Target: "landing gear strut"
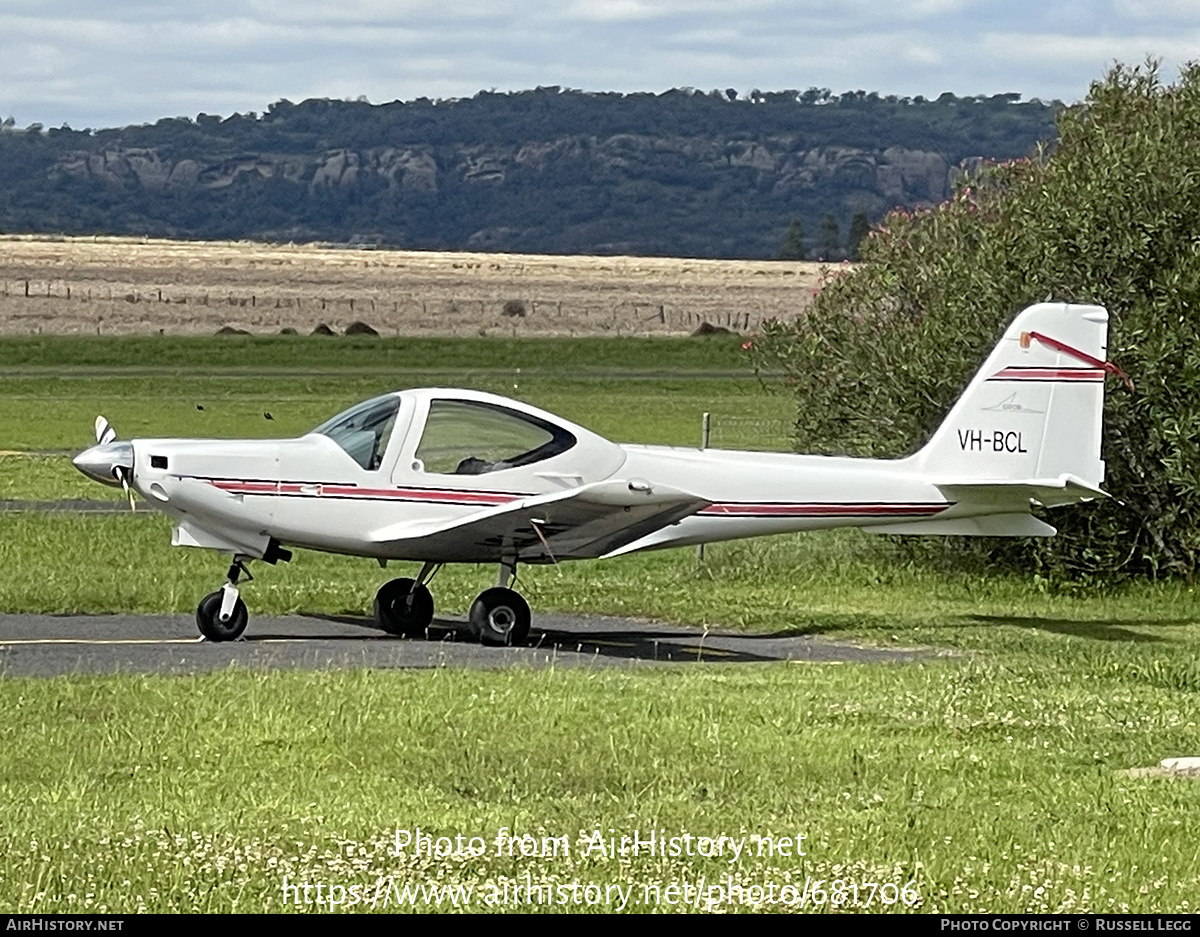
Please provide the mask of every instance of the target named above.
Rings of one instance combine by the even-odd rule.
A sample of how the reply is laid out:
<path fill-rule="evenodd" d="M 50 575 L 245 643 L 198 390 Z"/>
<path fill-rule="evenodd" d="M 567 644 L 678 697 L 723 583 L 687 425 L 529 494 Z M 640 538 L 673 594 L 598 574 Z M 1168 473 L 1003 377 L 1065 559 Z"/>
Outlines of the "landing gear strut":
<path fill-rule="evenodd" d="M 425 584 L 441 566 L 437 563 L 427 562 L 423 566 L 416 580 L 405 578 L 392 579 L 378 590 L 374 604 L 374 617 L 380 628 L 391 634 L 412 637 L 424 637 L 434 614 L 434 604 L 432 596 Z"/>
<path fill-rule="evenodd" d="M 196 613 L 197 624 L 202 635 L 210 641 L 219 642 L 236 640 L 244 631 L 248 622 L 248 611 L 238 592 L 238 581 L 244 575 L 247 580 L 253 579 L 245 565 L 245 557 L 235 555 L 227 574 L 227 581 L 221 589 L 204 597 L 198 605 Z"/>

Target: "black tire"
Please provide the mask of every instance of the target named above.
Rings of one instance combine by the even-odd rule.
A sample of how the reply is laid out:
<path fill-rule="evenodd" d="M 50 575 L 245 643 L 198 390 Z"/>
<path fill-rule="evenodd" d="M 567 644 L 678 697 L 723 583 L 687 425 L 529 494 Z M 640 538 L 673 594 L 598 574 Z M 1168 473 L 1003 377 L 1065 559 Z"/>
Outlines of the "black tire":
<path fill-rule="evenodd" d="M 219 590 L 204 597 L 197 607 L 196 618 L 200 632 L 207 639 L 214 642 L 225 642 L 235 640 L 242 635 L 248 623 L 248 613 L 245 603 L 238 597 L 229 621 L 221 622 L 219 616 L 224 592 Z"/>
<path fill-rule="evenodd" d="M 514 591 L 503 587 L 495 587 L 484 591 L 473 602 L 469 615 L 470 628 L 473 635 L 485 645 L 498 646 L 521 646 L 527 641 L 531 623 L 531 613 L 528 605 L 521 595 Z"/>
<path fill-rule="evenodd" d="M 408 578 L 398 578 L 383 585 L 376 594 L 374 605 L 374 618 L 379 627 L 389 634 L 413 637 L 424 637 L 434 616 L 434 604 L 431 592 L 422 584 L 413 589 L 415 581 Z"/>

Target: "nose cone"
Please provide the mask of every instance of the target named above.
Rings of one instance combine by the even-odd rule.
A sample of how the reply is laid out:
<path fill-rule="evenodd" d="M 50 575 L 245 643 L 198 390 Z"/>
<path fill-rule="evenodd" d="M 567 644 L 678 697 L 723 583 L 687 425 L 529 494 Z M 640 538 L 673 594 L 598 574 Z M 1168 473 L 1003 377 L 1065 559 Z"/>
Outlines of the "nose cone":
<path fill-rule="evenodd" d="M 117 475 L 116 469 L 132 470 L 133 462 L 133 450 L 132 443 L 128 441 L 116 441 L 93 446 L 80 453 L 73 459 L 73 463 L 80 472 L 96 481 L 109 485 L 120 487 L 121 483 Z"/>

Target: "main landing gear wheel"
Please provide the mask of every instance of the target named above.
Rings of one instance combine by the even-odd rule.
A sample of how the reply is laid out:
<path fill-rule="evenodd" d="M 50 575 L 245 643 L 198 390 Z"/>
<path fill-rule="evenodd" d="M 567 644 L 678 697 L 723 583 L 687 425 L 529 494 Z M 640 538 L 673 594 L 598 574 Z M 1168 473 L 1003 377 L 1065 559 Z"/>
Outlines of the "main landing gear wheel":
<path fill-rule="evenodd" d="M 200 632 L 207 639 L 214 642 L 225 642 L 235 640 L 243 634 L 248 622 L 248 613 L 245 603 L 238 597 L 227 621 L 222 621 L 220 615 L 225 590 L 219 590 L 204 597 L 197 607 L 196 618 Z"/>
<path fill-rule="evenodd" d="M 519 646 L 525 643 L 530 632 L 531 616 L 529 606 L 519 593 L 507 588 L 495 587 L 484 591 L 474 600 L 469 613 L 470 632 L 484 644 L 496 646 Z"/>
<path fill-rule="evenodd" d="M 374 604 L 374 616 L 378 625 L 389 634 L 413 637 L 423 637 L 434 616 L 434 603 L 430 591 L 422 584 L 417 584 L 415 580 L 407 578 L 398 578 L 385 583 L 377 592 Z"/>

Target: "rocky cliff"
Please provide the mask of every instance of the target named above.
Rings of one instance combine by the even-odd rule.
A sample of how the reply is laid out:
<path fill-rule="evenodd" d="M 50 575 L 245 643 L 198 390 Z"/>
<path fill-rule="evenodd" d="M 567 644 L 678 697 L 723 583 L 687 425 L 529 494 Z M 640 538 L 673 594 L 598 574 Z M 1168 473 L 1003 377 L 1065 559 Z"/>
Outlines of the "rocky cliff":
<path fill-rule="evenodd" d="M 891 207 L 941 201 L 949 193 L 951 168 L 944 154 L 895 146 L 872 149 L 838 146 L 799 148 L 790 140 L 754 141 L 621 134 L 608 137 L 582 136 L 501 146 L 339 148 L 309 155 L 258 153 L 229 157 L 165 156 L 154 148 L 106 149 L 100 152 L 74 151 L 59 157 L 49 174 L 116 190 L 134 184 L 146 193 L 184 195 L 248 193 L 271 182 L 288 184 L 303 202 L 320 196 L 353 199 L 367 193 L 378 201 L 413 199 L 504 203 L 565 182 L 570 190 L 590 190 L 593 199 L 621 211 L 658 199 L 669 212 L 678 198 L 696 199 L 686 180 L 700 178 L 700 194 L 721 188 L 745 190 L 779 206 L 750 254 L 771 250 L 788 215 L 834 214 L 843 221 L 859 212 L 875 218 Z M 499 224 L 463 216 L 457 246 L 498 250 L 552 249 L 539 230 L 544 224 L 523 222 L 516 213 Z M 405 233 L 397 239 L 397 226 L 378 216 L 363 230 L 347 232 L 347 240 L 401 241 L 407 246 L 447 246 L 446 241 L 414 230 L 411 213 L 400 209 L 391 220 L 400 221 Z M 602 239 L 598 249 L 659 253 L 663 248 L 642 244 L 635 229 Z M 314 224 L 251 229 L 251 235 L 331 236 Z"/>
<path fill-rule="evenodd" d="M 661 171 L 664 166 L 686 163 L 696 170 L 721 171 L 749 170 L 756 174 L 758 184 L 781 196 L 824 188 L 843 193 L 850 211 L 863 210 L 864 201 L 877 210 L 894 205 L 943 200 L 949 192 L 950 167 L 941 153 L 895 147 L 868 149 L 839 146 L 797 149 L 788 142 L 716 141 L 700 138 L 665 138 L 624 134 L 606 138 L 576 137 L 506 146 L 467 146 L 451 149 L 430 147 L 379 147 L 362 150 L 336 149 L 305 156 L 265 153 L 204 161 L 189 157 L 174 159 L 164 157 L 154 148 L 109 149 L 99 152 L 75 151 L 59 158 L 50 172 L 118 187 L 134 180 L 149 192 L 219 190 L 241 183 L 280 178 L 310 189 L 355 187 L 373 176 L 392 189 L 435 194 L 446 185 L 504 185 L 520 173 L 566 172 L 599 181 L 616 176 L 636 178 Z"/>

